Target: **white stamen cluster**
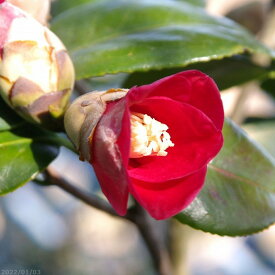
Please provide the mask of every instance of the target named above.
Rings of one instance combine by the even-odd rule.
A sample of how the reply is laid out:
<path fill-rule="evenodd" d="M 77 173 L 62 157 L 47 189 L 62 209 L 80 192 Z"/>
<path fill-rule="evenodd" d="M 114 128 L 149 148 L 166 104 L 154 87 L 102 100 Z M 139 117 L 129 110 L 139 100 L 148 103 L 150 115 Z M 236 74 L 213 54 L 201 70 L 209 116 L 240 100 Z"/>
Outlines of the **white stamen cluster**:
<path fill-rule="evenodd" d="M 170 147 L 173 147 L 174 145 L 170 139 L 170 135 L 166 131 L 168 130 L 168 126 L 156 120 L 148 115 L 139 113 L 131 113 L 130 121 L 131 123 L 131 137 L 130 158 L 139 158 L 145 156 L 165 156 L 168 154 L 165 150 Z"/>

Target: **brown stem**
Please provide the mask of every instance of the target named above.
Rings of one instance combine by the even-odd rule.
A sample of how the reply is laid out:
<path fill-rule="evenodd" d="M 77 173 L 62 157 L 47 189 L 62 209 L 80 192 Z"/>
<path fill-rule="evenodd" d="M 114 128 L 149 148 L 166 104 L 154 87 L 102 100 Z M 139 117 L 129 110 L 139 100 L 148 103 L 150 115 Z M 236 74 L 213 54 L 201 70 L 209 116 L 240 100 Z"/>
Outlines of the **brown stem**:
<path fill-rule="evenodd" d="M 163 239 L 158 235 L 156 230 L 157 224 L 137 202 L 135 206 L 129 210 L 126 218 L 134 223 L 138 228 L 152 257 L 155 267 L 159 275 L 172 275 L 172 270 L 170 260 L 166 246 Z"/>
<path fill-rule="evenodd" d="M 159 275 L 172 275 L 169 256 L 164 241 L 159 238 L 154 225 L 154 220 L 150 218 L 144 209 L 137 203 L 129 210 L 127 215 L 123 217 L 119 216 L 107 202 L 92 194 L 88 194 L 77 187 L 73 185 L 66 179 L 59 174 L 54 168 L 48 167 L 45 173 L 46 173 L 48 183 L 59 187 L 68 193 L 77 198 L 83 202 L 95 208 L 103 211 L 113 216 L 123 218 L 128 220 L 135 224 L 140 232 L 151 255 L 156 269 Z"/>
<path fill-rule="evenodd" d="M 106 202 L 98 197 L 98 196 L 91 194 L 87 194 L 87 192 L 81 190 L 75 186 L 71 184 L 68 180 L 61 176 L 57 171 L 52 168 L 48 167 L 46 171 L 47 180 L 49 184 L 55 185 L 59 187 L 68 193 L 89 205 L 95 208 L 103 211 L 113 216 L 118 216 L 111 206 Z"/>

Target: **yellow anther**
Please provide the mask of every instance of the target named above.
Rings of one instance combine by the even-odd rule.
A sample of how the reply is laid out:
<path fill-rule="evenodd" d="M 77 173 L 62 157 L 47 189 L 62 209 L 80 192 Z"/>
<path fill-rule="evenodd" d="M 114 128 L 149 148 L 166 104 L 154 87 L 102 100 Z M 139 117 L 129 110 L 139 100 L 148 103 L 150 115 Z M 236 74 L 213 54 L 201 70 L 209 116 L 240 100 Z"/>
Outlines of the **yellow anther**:
<path fill-rule="evenodd" d="M 139 113 L 131 113 L 130 121 L 131 123 L 131 137 L 130 158 L 139 158 L 145 156 L 166 156 L 167 154 L 166 149 L 174 146 L 174 143 L 170 140 L 170 136 L 168 132 L 168 126 L 156 120 L 148 115 Z"/>

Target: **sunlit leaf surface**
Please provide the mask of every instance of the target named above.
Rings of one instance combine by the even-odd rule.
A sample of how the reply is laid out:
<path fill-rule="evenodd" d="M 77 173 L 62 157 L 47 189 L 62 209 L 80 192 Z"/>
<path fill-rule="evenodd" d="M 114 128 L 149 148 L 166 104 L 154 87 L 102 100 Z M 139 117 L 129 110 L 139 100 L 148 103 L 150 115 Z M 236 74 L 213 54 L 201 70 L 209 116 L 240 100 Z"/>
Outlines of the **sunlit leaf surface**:
<path fill-rule="evenodd" d="M 275 163 L 274 158 L 248 138 L 244 132 L 238 127 L 228 122 L 224 126 L 225 143 L 221 152 L 212 162 L 209 166 L 206 182 L 204 188 L 190 206 L 181 213 L 176 216 L 178 220 L 195 228 L 205 231 L 222 235 L 229 235 L 231 236 L 251 234 L 262 230 L 275 222 Z"/>
<path fill-rule="evenodd" d="M 146 71 L 156 69 L 183 67 L 191 64 L 216 60 L 246 52 L 271 53 L 245 30 L 234 22 L 225 18 L 218 18 L 208 15 L 204 9 L 183 1 L 149 0 L 134 1 L 130 0 L 118 0 L 114 1 L 94 1 L 78 5 L 54 17 L 51 26 L 53 30 L 62 40 L 68 48 L 75 65 L 78 79 L 112 73 Z"/>

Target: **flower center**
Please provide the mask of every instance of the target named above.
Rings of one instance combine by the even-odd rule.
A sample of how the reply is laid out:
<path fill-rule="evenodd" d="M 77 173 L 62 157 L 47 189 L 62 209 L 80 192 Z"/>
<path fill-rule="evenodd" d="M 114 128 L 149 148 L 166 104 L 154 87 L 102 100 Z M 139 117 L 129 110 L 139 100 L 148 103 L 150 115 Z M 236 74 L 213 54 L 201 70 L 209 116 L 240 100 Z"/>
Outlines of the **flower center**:
<path fill-rule="evenodd" d="M 170 139 L 170 136 L 168 132 L 165 132 L 168 130 L 168 126 L 156 120 L 148 115 L 139 113 L 132 112 L 130 117 L 131 127 L 131 137 L 130 158 L 139 158 L 145 156 L 165 156 L 168 154 L 165 150 L 170 147 L 173 147 L 174 145 Z"/>

